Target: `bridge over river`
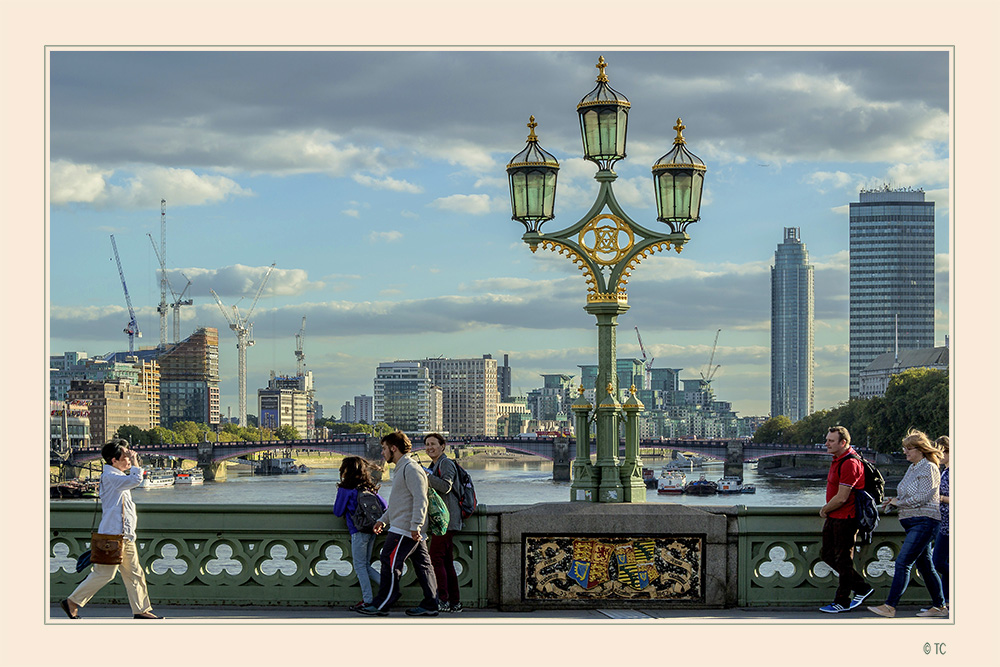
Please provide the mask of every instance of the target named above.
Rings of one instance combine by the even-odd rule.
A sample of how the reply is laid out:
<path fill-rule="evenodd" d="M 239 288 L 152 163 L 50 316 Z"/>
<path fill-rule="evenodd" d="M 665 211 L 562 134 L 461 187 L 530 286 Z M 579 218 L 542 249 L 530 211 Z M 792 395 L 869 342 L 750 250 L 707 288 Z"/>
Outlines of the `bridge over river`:
<path fill-rule="evenodd" d="M 380 456 L 378 439 L 361 434 L 334 435 L 324 439 L 269 441 L 214 442 L 136 445 L 133 449 L 145 456 L 162 456 L 195 461 L 201 466 L 217 466 L 224 461 L 245 457 L 259 452 L 287 450 L 302 450 L 361 456 L 376 459 Z M 746 439 L 672 439 L 658 438 L 640 440 L 639 447 L 644 453 L 652 450 L 690 452 L 706 458 L 735 464 L 757 461 L 766 457 L 794 454 L 824 454 L 826 448 L 821 444 L 811 446 L 751 443 Z M 559 465 L 568 465 L 577 455 L 578 444 L 574 438 L 541 437 L 468 437 L 455 439 L 451 443 L 453 447 L 481 447 L 502 448 L 510 452 L 532 455 L 552 461 Z M 100 459 L 100 446 L 75 449 L 66 462 L 76 466 Z M 596 454 L 596 443 L 591 440 L 589 450 L 591 455 Z M 414 451 L 422 450 L 423 444 L 419 440 L 414 443 Z M 620 456 L 624 456 L 624 441 L 621 442 Z"/>

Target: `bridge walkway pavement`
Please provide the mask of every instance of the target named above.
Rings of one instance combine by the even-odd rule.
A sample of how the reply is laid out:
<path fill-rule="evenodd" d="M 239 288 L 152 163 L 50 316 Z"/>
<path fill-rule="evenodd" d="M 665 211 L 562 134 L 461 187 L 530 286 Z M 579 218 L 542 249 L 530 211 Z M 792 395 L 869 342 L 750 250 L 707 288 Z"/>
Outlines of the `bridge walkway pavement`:
<path fill-rule="evenodd" d="M 700 609 L 606 609 L 552 610 L 525 612 L 504 612 L 494 608 L 467 609 L 458 614 L 442 613 L 437 617 L 406 617 L 404 606 L 395 606 L 388 617 L 364 617 L 343 607 L 207 606 L 160 605 L 154 603 L 154 612 L 164 617 L 165 623 L 222 623 L 245 622 L 253 624 L 279 623 L 293 620 L 313 624 L 331 624 L 354 621 L 374 624 L 403 621 L 415 623 L 503 624 L 568 623 L 600 621 L 641 622 L 665 623 L 675 621 L 681 624 L 717 623 L 722 624 L 762 623 L 766 624 L 880 623 L 949 623 L 951 619 L 928 619 L 915 617 L 920 607 L 901 605 L 893 622 L 878 617 L 863 608 L 840 614 L 824 614 L 813 608 L 756 608 Z M 81 620 L 100 623 L 133 621 L 128 605 L 110 605 L 90 604 L 80 611 Z M 57 602 L 50 606 L 50 619 L 70 623 Z"/>

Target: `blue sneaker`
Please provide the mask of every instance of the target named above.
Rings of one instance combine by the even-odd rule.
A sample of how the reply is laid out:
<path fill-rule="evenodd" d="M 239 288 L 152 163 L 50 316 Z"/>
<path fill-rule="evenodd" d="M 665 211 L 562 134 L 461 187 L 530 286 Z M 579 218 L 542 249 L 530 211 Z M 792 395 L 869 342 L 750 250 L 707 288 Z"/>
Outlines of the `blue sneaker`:
<path fill-rule="evenodd" d="M 405 613 L 409 616 L 438 616 L 439 612 L 435 609 L 436 610 L 427 609 L 419 606 L 413 608 L 407 609 Z"/>
<path fill-rule="evenodd" d="M 874 591 L 873 587 L 867 592 L 863 594 L 857 594 L 854 596 L 849 604 L 849 610 L 852 610 L 858 607 L 863 603 L 865 599 L 871 595 Z"/>
<path fill-rule="evenodd" d="M 373 605 L 366 605 L 362 607 L 355 610 L 358 613 L 369 616 L 388 616 L 388 611 L 381 610 Z"/>
<path fill-rule="evenodd" d="M 819 611 L 826 613 L 839 613 L 844 612 L 849 610 L 842 605 L 838 603 L 833 603 L 828 605 L 827 605 L 820 608 Z"/>

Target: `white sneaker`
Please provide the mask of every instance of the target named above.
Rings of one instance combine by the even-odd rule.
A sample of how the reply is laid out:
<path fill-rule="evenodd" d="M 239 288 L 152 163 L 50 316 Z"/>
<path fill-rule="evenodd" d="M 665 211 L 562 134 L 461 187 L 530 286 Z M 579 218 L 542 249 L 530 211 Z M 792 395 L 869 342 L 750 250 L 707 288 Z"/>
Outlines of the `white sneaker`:
<path fill-rule="evenodd" d="M 915 614 L 919 617 L 932 618 L 948 618 L 949 614 L 948 610 L 945 608 L 932 607 Z"/>

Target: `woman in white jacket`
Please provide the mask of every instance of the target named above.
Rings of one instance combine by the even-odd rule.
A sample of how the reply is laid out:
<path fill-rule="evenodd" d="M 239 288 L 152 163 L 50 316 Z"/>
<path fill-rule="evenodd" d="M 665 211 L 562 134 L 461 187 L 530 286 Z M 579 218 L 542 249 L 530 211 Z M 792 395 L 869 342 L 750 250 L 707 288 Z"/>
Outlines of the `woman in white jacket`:
<path fill-rule="evenodd" d="M 903 450 L 910 465 L 897 488 L 897 497 L 886 499 L 883 510 L 893 507 L 899 508 L 899 519 L 906 535 L 895 561 L 893 581 L 885 604 L 867 609 L 878 615 L 890 618 L 895 616 L 896 606 L 909 583 L 911 568 L 916 565 L 931 596 L 933 606 L 917 615 L 923 617 L 947 617 L 949 612 L 945 609 L 941 582 L 932 562 L 931 549 L 939 530 L 941 519 L 939 504 L 940 471 L 937 465 L 941 459 L 941 452 L 922 431 L 910 430 L 902 442 Z"/>

